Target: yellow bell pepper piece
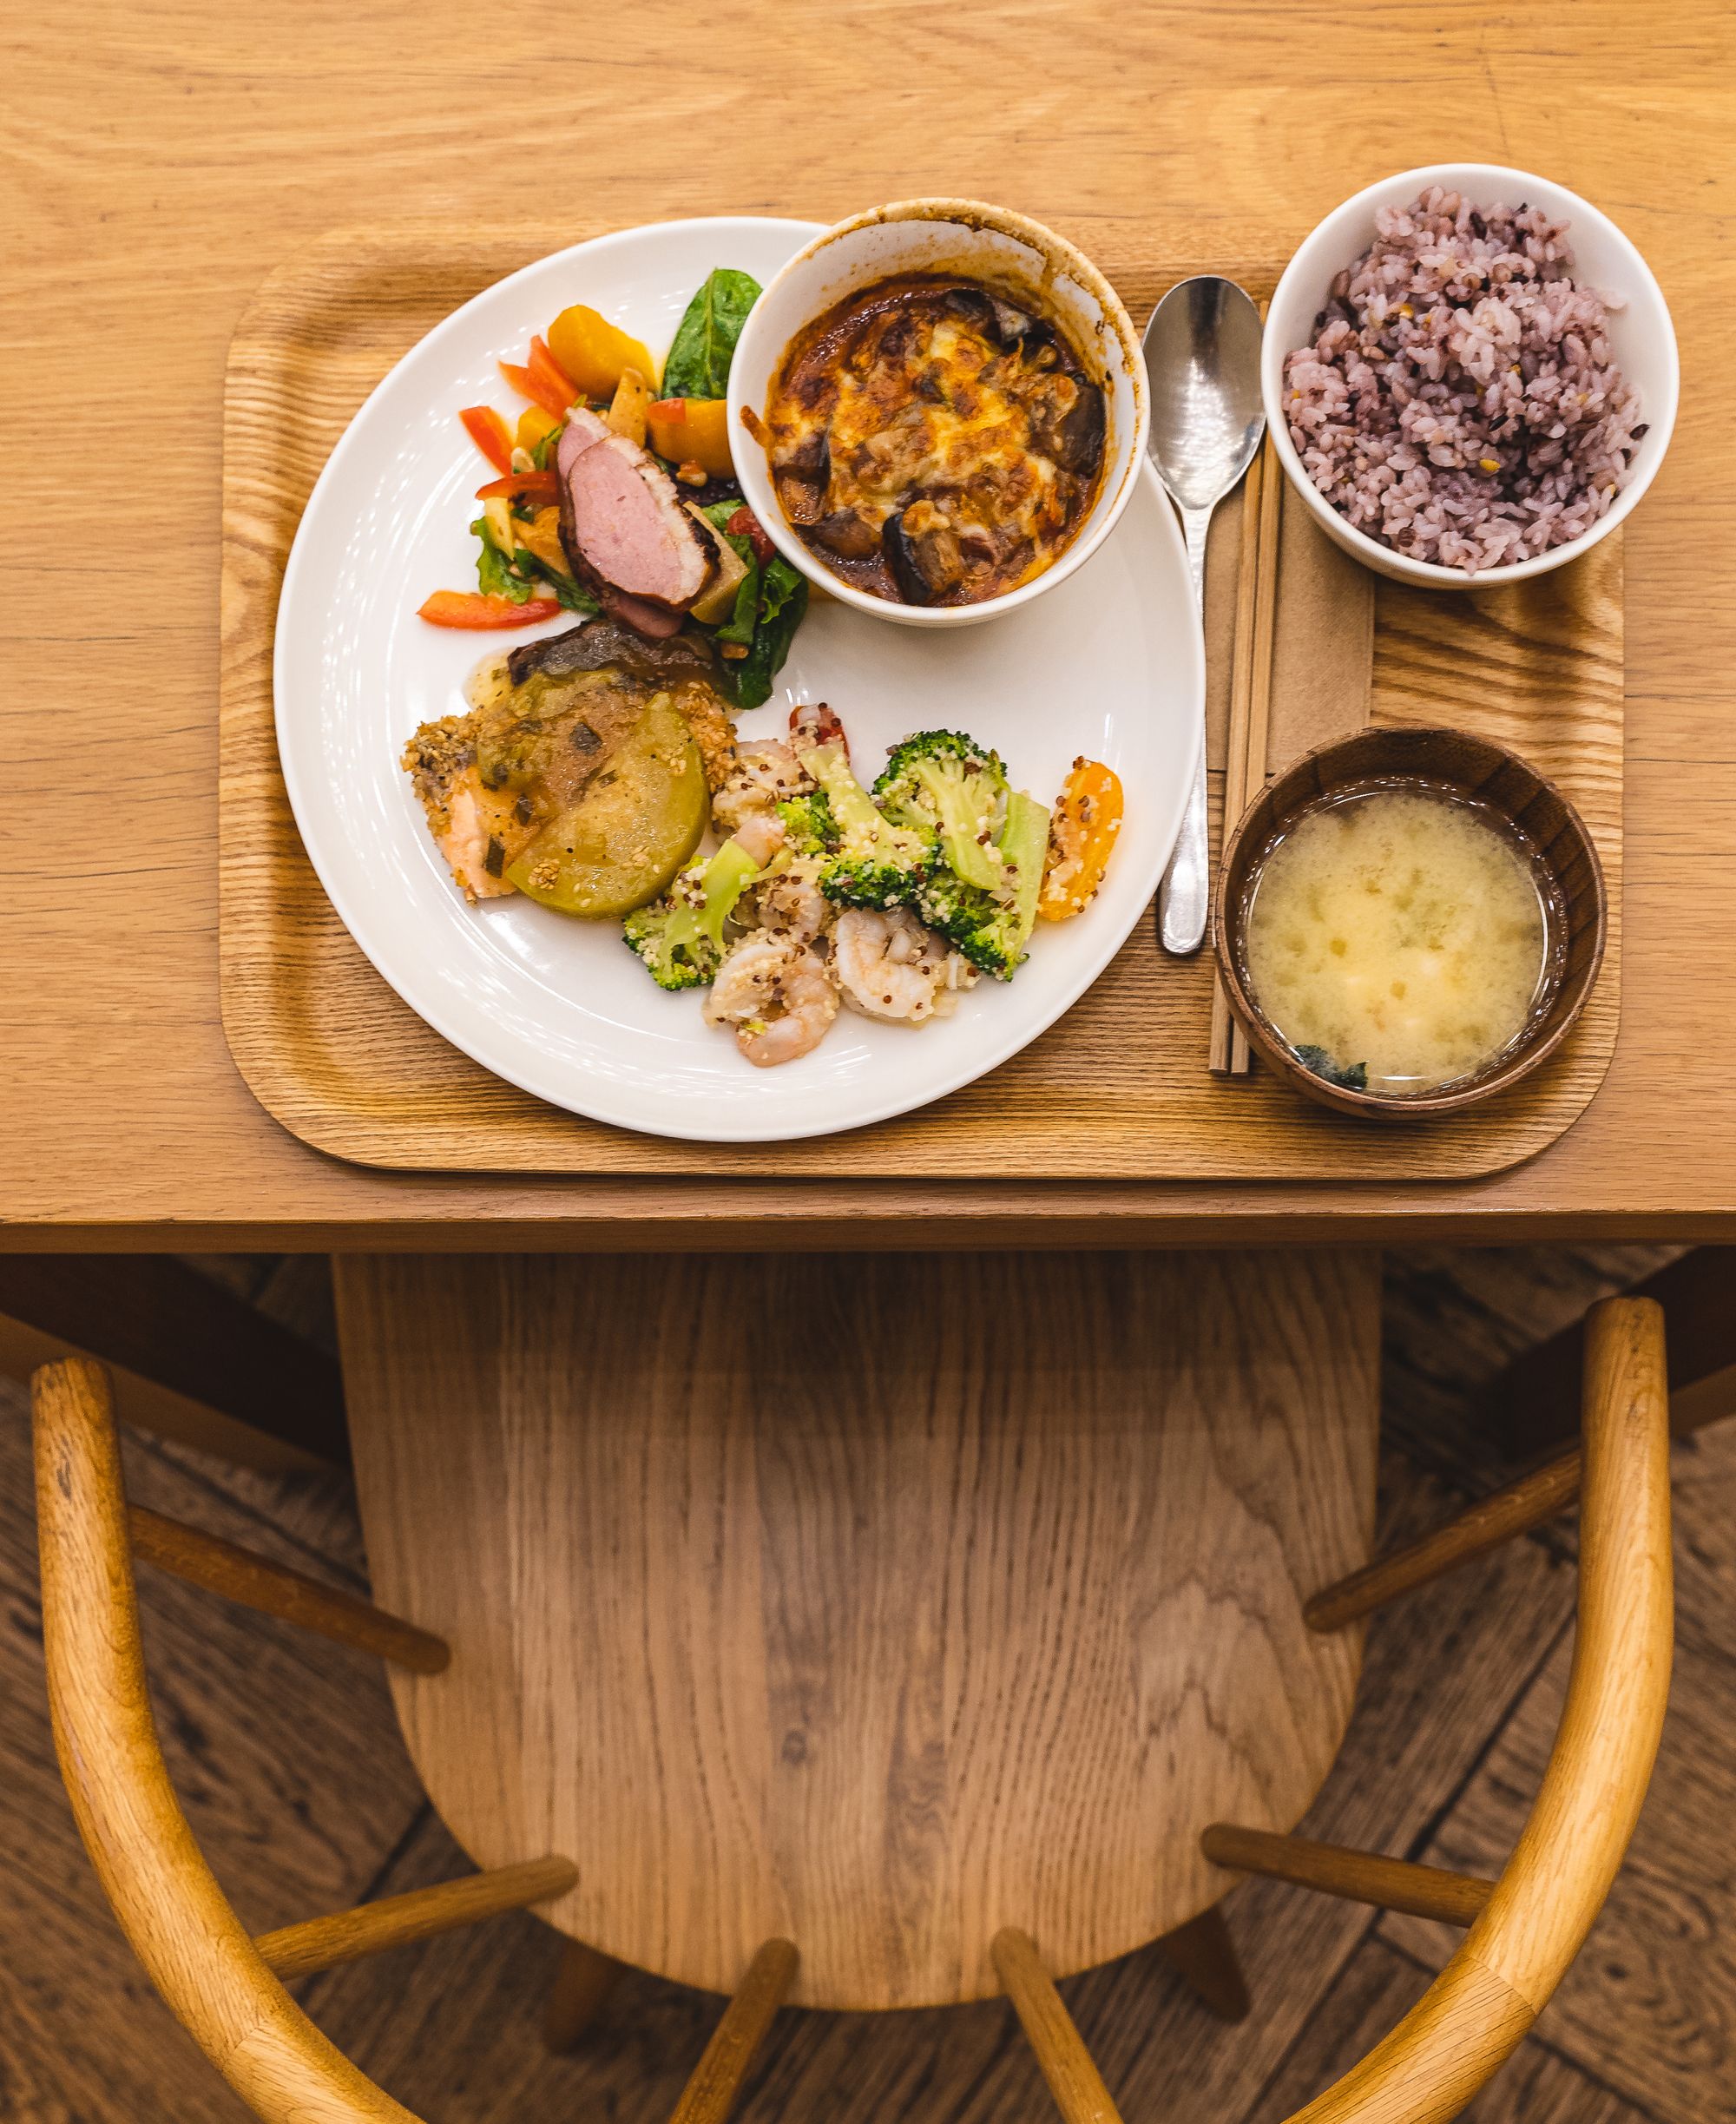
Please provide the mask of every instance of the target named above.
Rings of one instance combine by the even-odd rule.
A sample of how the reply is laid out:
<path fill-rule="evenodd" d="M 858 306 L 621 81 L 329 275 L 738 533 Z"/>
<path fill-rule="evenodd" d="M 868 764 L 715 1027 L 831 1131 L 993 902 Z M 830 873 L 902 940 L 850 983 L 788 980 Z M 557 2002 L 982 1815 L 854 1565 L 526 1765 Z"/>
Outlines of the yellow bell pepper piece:
<path fill-rule="evenodd" d="M 517 423 L 514 438 L 516 448 L 531 452 L 550 433 L 561 424 L 542 406 L 531 405 L 522 413 Z"/>
<path fill-rule="evenodd" d="M 657 375 L 656 366 L 644 346 L 588 306 L 575 305 L 563 311 L 548 329 L 547 344 L 550 355 L 570 382 L 589 399 L 611 399 L 625 368 L 633 366 L 649 380 Z"/>
<path fill-rule="evenodd" d="M 729 477 L 733 472 L 727 420 L 727 401 L 720 399 L 669 399 L 654 402 L 647 411 L 650 447 L 659 454 L 677 463 L 696 463 L 712 477 Z"/>

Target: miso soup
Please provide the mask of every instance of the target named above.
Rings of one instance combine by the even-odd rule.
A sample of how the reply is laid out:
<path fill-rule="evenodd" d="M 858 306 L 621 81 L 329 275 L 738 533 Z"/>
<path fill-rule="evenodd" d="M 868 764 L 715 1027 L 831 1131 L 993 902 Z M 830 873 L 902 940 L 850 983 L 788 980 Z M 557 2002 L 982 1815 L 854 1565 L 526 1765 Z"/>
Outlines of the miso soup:
<path fill-rule="evenodd" d="M 1247 982 L 1262 1013 L 1306 1066 L 1331 1080 L 1391 1096 L 1425 1092 L 1468 1076 L 1503 1052 L 1522 1029 L 1549 980 L 1549 930 L 1538 871 L 1526 851 L 1475 806 L 1443 791 L 1380 788 L 1347 793 L 1301 815 L 1267 855 L 1255 882 L 1245 925 Z"/>

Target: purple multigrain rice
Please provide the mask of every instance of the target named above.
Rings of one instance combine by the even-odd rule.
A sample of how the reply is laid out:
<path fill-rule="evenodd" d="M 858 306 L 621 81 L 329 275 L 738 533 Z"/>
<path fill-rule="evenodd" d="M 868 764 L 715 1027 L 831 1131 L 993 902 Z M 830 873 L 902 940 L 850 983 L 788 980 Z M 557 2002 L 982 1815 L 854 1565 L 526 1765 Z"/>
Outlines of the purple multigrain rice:
<path fill-rule="evenodd" d="M 1408 557 L 1473 572 L 1520 561 L 1577 538 L 1604 514 L 1624 480 L 1640 435 L 1638 398 L 1613 361 L 1605 320 L 1621 298 L 1575 285 L 1564 222 L 1532 206 L 1475 207 L 1457 193 L 1435 187 L 1407 207 L 1378 210 L 1376 243 L 1332 282 L 1311 345 L 1289 353 L 1284 371 L 1290 437 L 1312 483 L 1354 527 Z"/>

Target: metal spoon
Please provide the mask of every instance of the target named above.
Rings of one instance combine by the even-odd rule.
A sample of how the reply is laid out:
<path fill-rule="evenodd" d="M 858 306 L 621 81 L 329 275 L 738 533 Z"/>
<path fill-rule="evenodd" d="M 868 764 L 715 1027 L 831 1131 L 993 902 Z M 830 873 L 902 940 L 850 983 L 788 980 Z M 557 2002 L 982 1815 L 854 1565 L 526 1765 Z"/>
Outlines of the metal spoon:
<path fill-rule="evenodd" d="M 1179 282 L 1158 304 L 1143 338 L 1152 401 L 1148 454 L 1182 518 L 1192 579 L 1203 617 L 1207 533 L 1213 508 L 1241 479 L 1259 445 L 1265 425 L 1259 374 L 1262 324 L 1255 304 L 1238 285 L 1220 276 L 1203 275 Z M 1179 840 L 1160 890 L 1158 926 L 1161 944 L 1170 953 L 1191 954 L 1203 941 L 1210 893 L 1203 733 L 1198 771 Z"/>

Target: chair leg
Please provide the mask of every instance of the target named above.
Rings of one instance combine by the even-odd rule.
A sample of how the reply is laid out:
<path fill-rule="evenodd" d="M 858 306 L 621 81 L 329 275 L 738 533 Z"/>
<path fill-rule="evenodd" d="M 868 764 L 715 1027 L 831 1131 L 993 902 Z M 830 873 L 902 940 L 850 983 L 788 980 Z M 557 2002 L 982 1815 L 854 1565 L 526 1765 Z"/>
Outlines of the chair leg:
<path fill-rule="evenodd" d="M 1213 1904 L 1155 1943 L 1155 1951 L 1213 2015 L 1227 2022 L 1239 2022 L 1248 2015 L 1251 2002 L 1244 1975 L 1219 1905 Z"/>
<path fill-rule="evenodd" d="M 565 1938 L 561 1961 L 546 2002 L 542 2032 L 547 2048 L 556 2055 L 564 2055 L 574 2049 L 602 2011 L 624 1970 L 624 1964 L 575 1939 Z"/>

